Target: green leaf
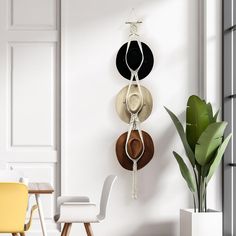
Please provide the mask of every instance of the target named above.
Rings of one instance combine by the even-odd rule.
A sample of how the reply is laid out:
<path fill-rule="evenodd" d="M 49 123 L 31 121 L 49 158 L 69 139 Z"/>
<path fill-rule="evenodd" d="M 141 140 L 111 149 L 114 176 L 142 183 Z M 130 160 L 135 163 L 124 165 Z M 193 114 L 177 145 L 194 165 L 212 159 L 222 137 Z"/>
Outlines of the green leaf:
<path fill-rule="evenodd" d="M 211 107 L 208 103 L 208 106 L 205 101 L 200 99 L 198 96 L 193 95 L 191 96 L 190 96 L 187 103 L 186 120 L 186 132 L 187 140 L 194 153 L 195 149 L 195 146 L 199 138 L 202 133 L 211 122 L 209 115 L 212 111 L 211 112 Z"/>
<path fill-rule="evenodd" d="M 220 110 L 218 110 L 215 114 L 213 118 L 213 122 L 216 122 L 217 120 L 218 115 Z"/>
<path fill-rule="evenodd" d="M 178 153 L 174 152 L 173 153 L 177 161 L 182 175 L 185 180 L 186 181 L 189 188 L 191 192 L 195 192 L 196 190 L 195 182 L 194 181 L 193 177 L 190 172 L 188 168 L 184 162 L 182 158 Z"/>
<path fill-rule="evenodd" d="M 177 130 L 182 142 L 185 149 L 186 154 L 190 162 L 193 167 L 195 166 L 195 159 L 194 154 L 189 145 L 187 141 L 186 135 L 184 131 L 184 129 L 181 123 L 175 114 L 169 110 L 169 109 L 165 107 L 166 110 L 170 116 Z"/>
<path fill-rule="evenodd" d="M 216 122 L 214 120 L 213 114 L 213 111 L 211 103 L 207 103 L 208 116 L 209 118 L 210 123 Z"/>
<path fill-rule="evenodd" d="M 207 183 L 208 183 L 218 167 L 221 161 L 223 155 L 231 138 L 232 134 L 231 134 L 229 135 L 228 135 L 226 139 L 223 142 L 219 148 L 218 148 L 216 156 L 209 169 L 209 170 L 207 177 L 207 181 L 206 179 Z"/>
<path fill-rule="evenodd" d="M 196 145 L 195 152 L 195 157 L 197 161 L 201 166 L 205 166 L 206 164 L 210 162 L 213 157 L 215 152 L 222 142 L 224 131 L 227 125 L 227 122 L 217 122 L 209 125 L 201 135 Z"/>

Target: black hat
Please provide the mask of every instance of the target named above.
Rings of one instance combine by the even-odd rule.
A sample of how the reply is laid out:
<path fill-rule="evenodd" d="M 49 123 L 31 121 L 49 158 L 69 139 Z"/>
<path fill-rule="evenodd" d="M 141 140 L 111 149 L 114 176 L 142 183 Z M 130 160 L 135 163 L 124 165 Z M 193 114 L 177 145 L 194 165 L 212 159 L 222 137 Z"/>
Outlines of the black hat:
<path fill-rule="evenodd" d="M 140 80 L 144 78 L 151 72 L 154 62 L 154 60 L 153 55 L 151 50 L 145 43 L 141 42 L 142 49 L 144 58 L 143 62 L 138 72 L 138 75 Z M 130 44 L 127 55 L 127 61 L 129 66 L 132 70 L 136 70 L 139 66 L 141 62 L 142 58 L 142 55 L 139 46 L 138 42 L 135 40 L 130 42 Z M 119 50 L 117 54 L 116 61 L 116 65 L 119 72 L 123 77 L 130 80 L 131 76 L 131 72 L 126 64 L 125 57 L 128 43 L 125 43 Z"/>

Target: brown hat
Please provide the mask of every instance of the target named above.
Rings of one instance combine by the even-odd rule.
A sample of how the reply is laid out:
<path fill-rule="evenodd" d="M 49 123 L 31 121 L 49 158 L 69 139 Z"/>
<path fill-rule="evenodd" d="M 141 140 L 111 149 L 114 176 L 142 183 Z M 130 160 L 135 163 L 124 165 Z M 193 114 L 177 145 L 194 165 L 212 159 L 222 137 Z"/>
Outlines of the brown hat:
<path fill-rule="evenodd" d="M 116 152 L 117 158 L 119 162 L 122 167 L 128 170 L 133 170 L 133 161 L 129 159 L 129 158 L 126 153 L 125 148 L 126 141 L 128 132 L 124 132 L 118 139 L 116 143 Z M 142 132 L 145 150 L 142 156 L 138 161 L 137 164 L 137 168 L 140 169 L 147 165 L 149 163 L 153 156 L 154 152 L 154 146 L 153 141 L 151 137 L 147 132 L 143 131 Z M 132 159 L 137 159 L 143 151 L 143 147 L 141 139 L 139 134 L 137 130 L 132 130 L 134 131 L 131 131 L 130 137 L 128 141 L 127 149 L 128 153 Z"/>

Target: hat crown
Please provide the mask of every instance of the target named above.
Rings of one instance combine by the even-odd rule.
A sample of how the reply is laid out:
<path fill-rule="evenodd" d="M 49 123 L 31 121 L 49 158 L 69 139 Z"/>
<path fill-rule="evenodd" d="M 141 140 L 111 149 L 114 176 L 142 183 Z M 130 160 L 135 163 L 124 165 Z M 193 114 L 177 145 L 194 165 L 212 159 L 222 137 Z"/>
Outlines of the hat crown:
<path fill-rule="evenodd" d="M 141 139 L 136 137 L 131 137 L 128 141 L 127 149 L 129 156 L 133 159 L 138 159 L 142 153 L 144 147 L 143 146 Z"/>
<path fill-rule="evenodd" d="M 127 103 L 127 107 L 130 112 L 134 114 L 140 111 L 142 107 L 143 104 L 141 95 L 142 94 L 134 92 L 136 93 L 132 93 L 128 96 Z"/>
<path fill-rule="evenodd" d="M 131 41 L 130 46 L 127 53 L 127 62 L 129 66 L 132 70 L 135 70 L 139 68 L 142 62 L 142 53 L 140 49 L 137 41 Z"/>

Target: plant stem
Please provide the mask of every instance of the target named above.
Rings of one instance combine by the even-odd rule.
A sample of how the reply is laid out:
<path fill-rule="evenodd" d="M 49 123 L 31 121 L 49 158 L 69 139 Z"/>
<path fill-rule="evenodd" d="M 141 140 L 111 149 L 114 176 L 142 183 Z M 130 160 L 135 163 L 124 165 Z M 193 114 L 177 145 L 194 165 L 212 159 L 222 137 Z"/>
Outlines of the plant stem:
<path fill-rule="evenodd" d="M 195 168 L 193 168 L 193 170 L 194 174 L 197 187 L 198 187 L 198 180 Z"/>
<path fill-rule="evenodd" d="M 205 193 L 204 188 L 205 188 L 204 179 L 201 175 L 200 178 L 200 210 L 199 208 L 200 212 L 203 212 L 205 210 L 204 203 L 205 203 L 204 198 L 204 191 Z"/>
<path fill-rule="evenodd" d="M 206 181 L 204 181 L 205 183 L 204 182 L 205 188 L 205 197 L 204 195 L 205 199 L 205 212 L 207 212 L 207 185 Z"/>
<path fill-rule="evenodd" d="M 193 195 L 194 209 L 195 214 L 196 212 L 196 201 L 194 193 L 191 195 Z"/>
<path fill-rule="evenodd" d="M 200 205 L 199 203 L 200 207 L 200 211 L 198 212 L 205 212 L 207 211 L 206 198 L 206 188 L 207 186 L 205 176 L 204 178 L 201 174 L 200 179 Z"/>
<path fill-rule="evenodd" d="M 201 174 L 201 169 L 199 170 L 198 168 L 198 187 L 197 185 L 198 193 L 198 212 L 201 212 L 201 176 L 200 172 Z"/>
<path fill-rule="evenodd" d="M 202 193 L 201 180 L 201 176 L 199 176 L 200 181 L 200 185 L 199 188 L 200 186 L 199 197 L 199 212 L 203 211 L 202 210 Z"/>
<path fill-rule="evenodd" d="M 193 166 L 194 177 L 195 175 L 195 180 L 197 188 L 197 192 L 198 202 L 198 212 L 200 208 L 199 201 L 199 195 L 200 197 L 199 192 L 200 194 L 199 187 L 199 182 L 198 177 L 196 171 L 196 170 Z M 194 195 L 194 201 L 195 209 L 196 207 L 196 200 Z M 195 210 L 196 213 L 196 209 Z"/>

